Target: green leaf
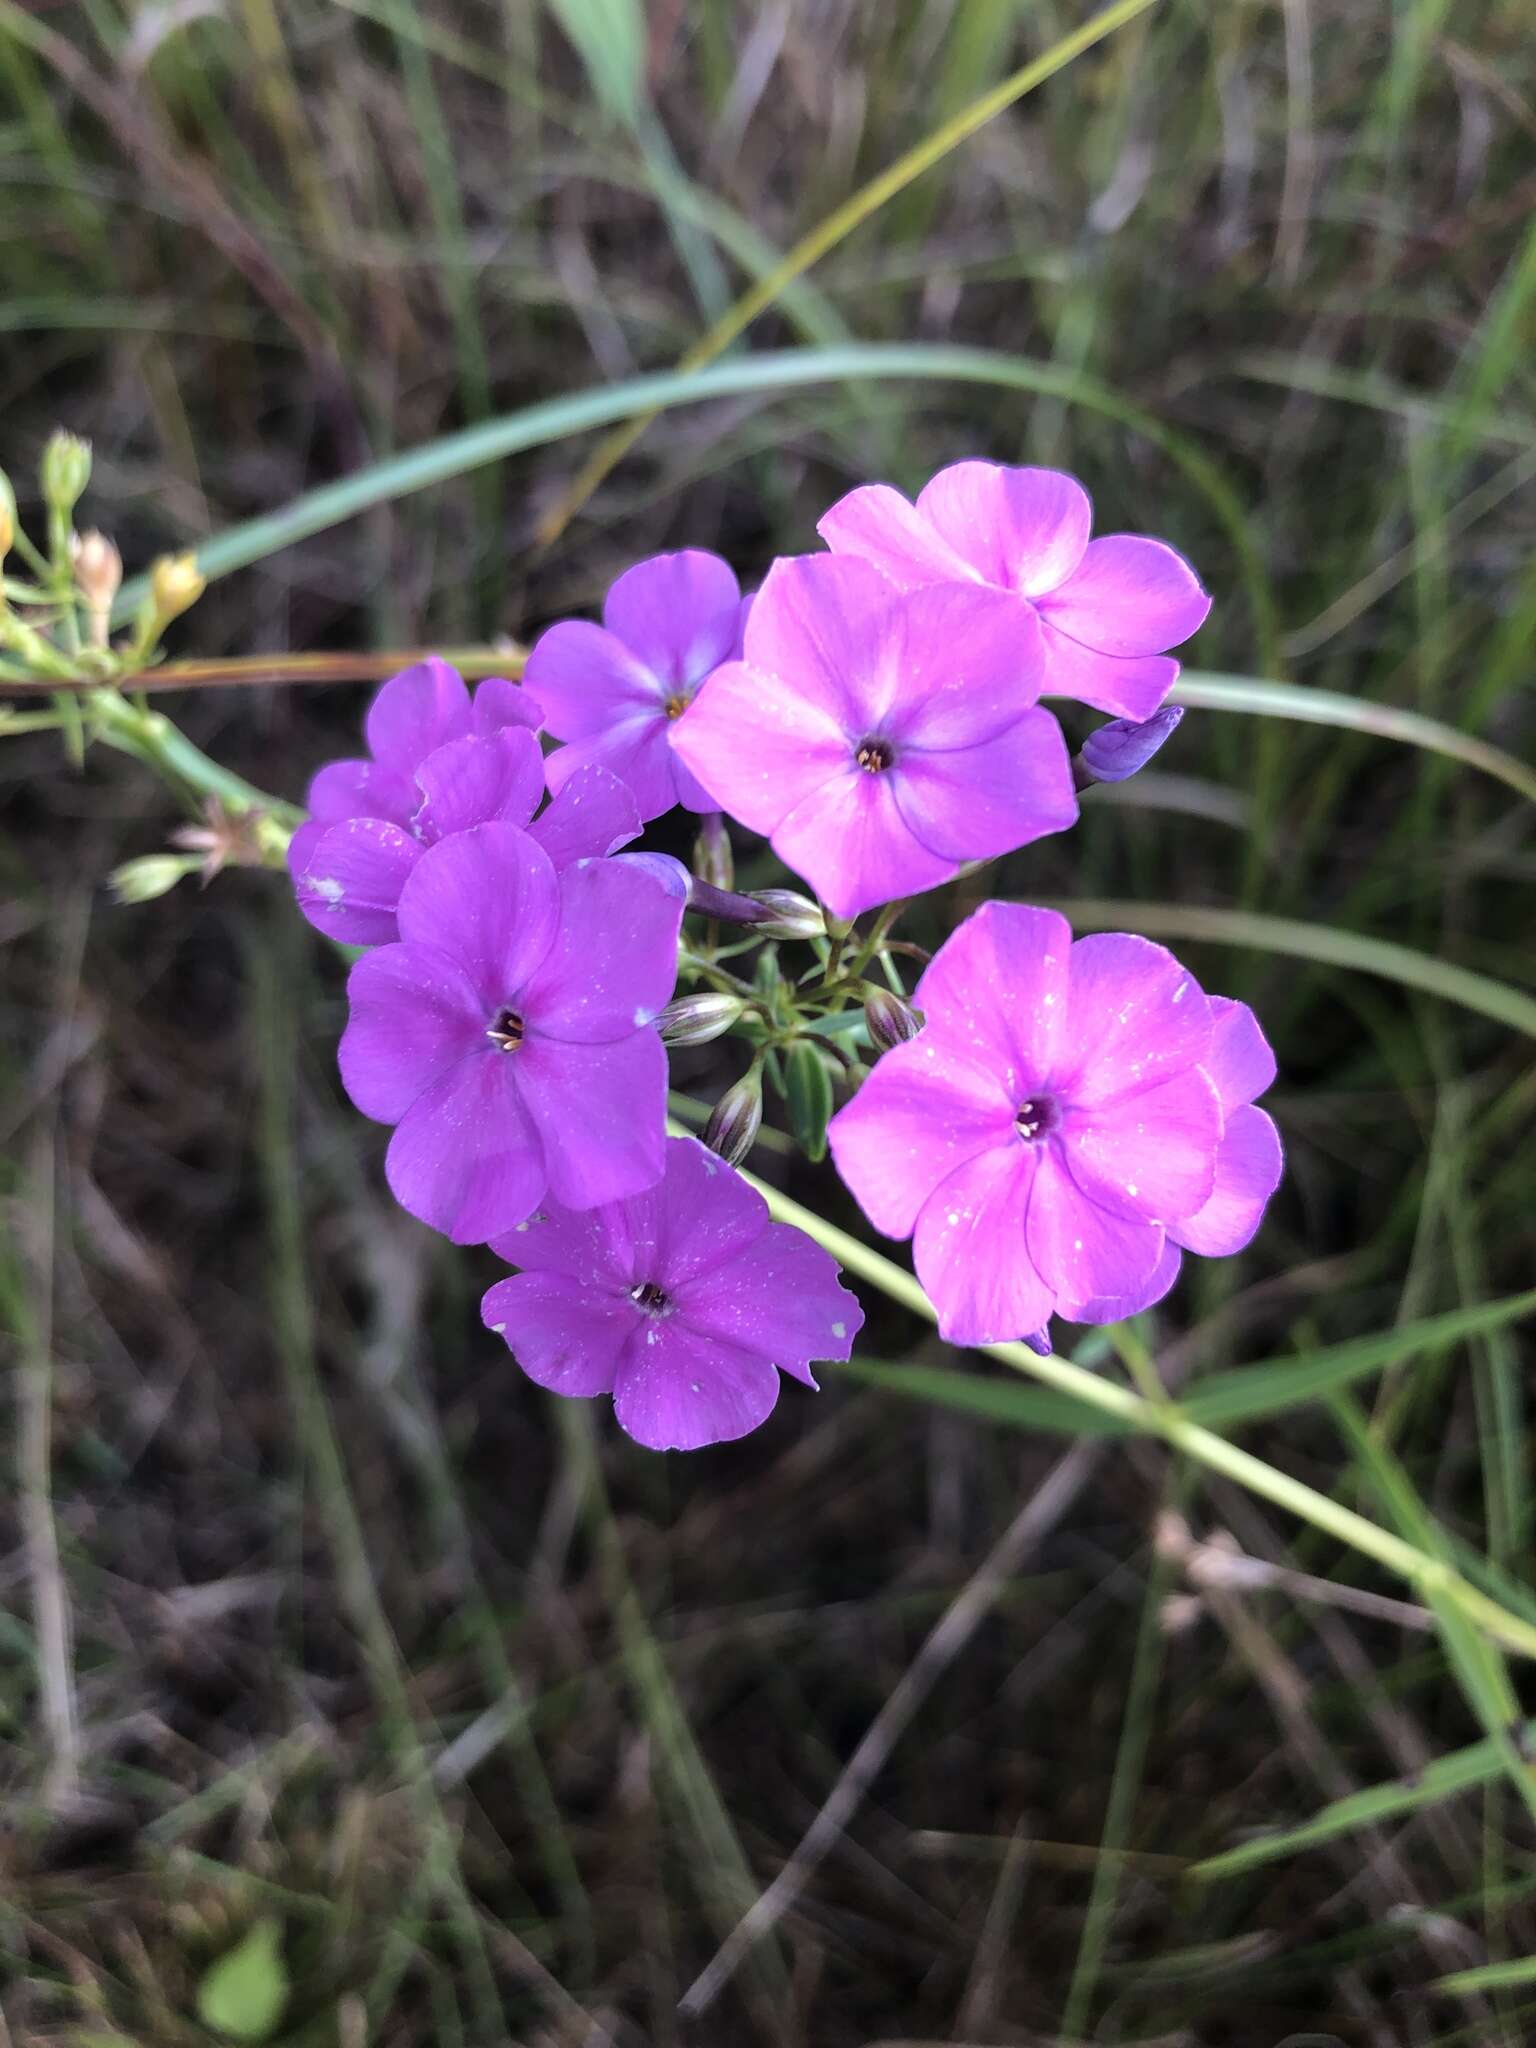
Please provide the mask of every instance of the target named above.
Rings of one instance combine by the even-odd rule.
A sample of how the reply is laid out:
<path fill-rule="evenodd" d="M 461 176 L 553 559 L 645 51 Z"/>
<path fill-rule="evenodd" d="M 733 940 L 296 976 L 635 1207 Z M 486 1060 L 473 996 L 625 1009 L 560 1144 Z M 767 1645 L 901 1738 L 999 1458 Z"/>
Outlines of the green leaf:
<path fill-rule="evenodd" d="M 197 2013 L 205 2025 L 235 2041 L 255 2043 L 269 2041 L 279 2025 L 289 1997 L 290 1984 L 281 1949 L 282 1929 L 277 1918 L 265 1917 L 255 1922 L 245 1936 L 210 1967 L 197 1989 Z"/>
<path fill-rule="evenodd" d="M 1493 1740 L 1482 1741 L 1435 1760 L 1415 1777 L 1363 1789 L 1327 1805 L 1305 1823 L 1258 1838 L 1195 1864 L 1187 1874 L 1199 1883 L 1221 1880 L 1267 1863 L 1291 1857 L 1336 1838 L 1387 1822 L 1495 1780 L 1505 1768 L 1502 1755 Z M 1536 1743 L 1536 1723 L 1528 1724 L 1521 1739 Z"/>
<path fill-rule="evenodd" d="M 1433 1982 L 1429 1988 L 1448 1995 L 1460 1995 L 1536 1984 L 1536 1956 L 1525 1956 L 1455 1972 Z"/>
<path fill-rule="evenodd" d="M 1244 1366 L 1204 1378 L 1180 1404 L 1187 1417 L 1209 1427 L 1219 1427 L 1274 1414 L 1333 1393 L 1361 1378 L 1403 1363 L 1421 1353 L 1441 1349 L 1536 1313 L 1536 1289 L 1526 1293 L 1412 1322 L 1390 1331 L 1309 1352 L 1285 1361 Z"/>
<path fill-rule="evenodd" d="M 1369 935 L 1243 911 L 1176 903 L 1145 904 L 1122 900 L 1056 899 L 1052 904 L 1080 929 L 1137 931 L 1150 935 L 1248 947 L 1370 974 L 1425 992 L 1536 1038 L 1536 996 L 1463 967 Z"/>
<path fill-rule="evenodd" d="M 1053 1390 L 942 1368 L 892 1365 L 855 1357 L 834 1369 L 874 1387 L 934 1405 L 944 1406 L 1013 1427 L 1077 1437 L 1135 1435 L 1132 1425 Z"/>
<path fill-rule="evenodd" d="M 633 129 L 641 114 L 646 29 L 643 11 L 636 0 L 548 0 L 548 5 L 580 57 L 599 102 L 611 117 Z"/>
<path fill-rule="evenodd" d="M 791 1044 L 784 1056 L 784 1090 L 792 1132 L 798 1144 L 809 1160 L 817 1163 L 825 1157 L 827 1148 L 827 1126 L 833 1107 L 832 1083 L 827 1057 L 811 1042 L 802 1038 Z"/>

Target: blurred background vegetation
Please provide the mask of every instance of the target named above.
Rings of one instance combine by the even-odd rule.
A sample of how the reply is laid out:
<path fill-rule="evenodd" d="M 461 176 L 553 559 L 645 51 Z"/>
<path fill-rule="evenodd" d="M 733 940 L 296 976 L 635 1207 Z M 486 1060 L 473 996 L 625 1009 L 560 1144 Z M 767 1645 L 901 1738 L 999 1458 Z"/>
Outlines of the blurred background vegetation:
<path fill-rule="evenodd" d="M 0 748 L 0 1300 L 18 1391 L 0 1543 L 0 2040 L 167 2048 L 239 2037 L 307 2044 L 978 2043 L 1526 2043 L 1536 2037 L 1536 1844 L 1522 1685 L 1373 1570 L 1150 1444 L 1048 1433 L 1011 1384 L 872 1299 L 866 1362 L 738 1446 L 663 1461 L 522 1382 L 476 1314 L 491 1255 L 454 1251 L 390 1207 L 376 1132 L 344 1104 L 333 1069 L 343 976 L 269 875 L 238 872 L 144 908 L 115 906 L 102 878 L 166 841 L 172 800 L 134 764 L 95 750 L 78 770 L 47 733 Z M 965 454 L 1075 469 L 1109 528 L 1157 532 L 1191 555 L 1218 601 L 1191 664 L 1424 714 L 1527 758 L 1532 735 L 1536 51 L 1522 0 L 1158 0 L 949 152 L 774 300 L 733 353 L 910 342 L 991 350 L 1004 382 L 862 371 L 670 409 L 588 496 L 571 496 L 594 439 L 564 437 L 377 505 L 216 581 L 172 649 L 212 657 L 525 639 L 648 551 L 707 545 L 755 578 L 857 480 L 904 486 Z M 89 519 L 136 568 L 390 456 L 551 398 L 669 368 L 777 257 L 907 149 L 1085 18 L 1044 0 L 0 0 L 0 459 L 30 510 L 37 453 L 56 422 L 94 440 Z M 1007 868 L 993 893 L 1133 902 L 1213 987 L 1254 1000 L 1278 1048 L 1290 1176 L 1251 1252 L 1188 1278 L 1145 1330 L 1175 1382 L 1386 1332 L 1373 1375 L 1250 1424 L 1243 1439 L 1312 1484 L 1411 1534 L 1427 1514 L 1511 1607 L 1536 1615 L 1525 1339 L 1506 1317 L 1427 1342 L 1390 1333 L 1530 1286 L 1536 1241 L 1530 1037 L 1464 1003 L 1371 971 L 1363 939 L 1531 990 L 1531 804 L 1488 774 L 1368 732 L 1198 709 L 1152 772 Z M 206 689 L 157 700 L 219 758 L 288 799 L 356 734 L 365 688 Z M 677 2005 L 743 1912 L 799 1852 L 771 1928 L 702 2011 Z M 1259 926 L 1198 927 L 1208 909 L 1336 930 L 1333 957 Z M 764 1147 L 755 1164 L 849 1223 L 826 1180 Z M 683 1057 L 679 1084 L 707 1099 L 735 1070 L 720 1046 Z"/>

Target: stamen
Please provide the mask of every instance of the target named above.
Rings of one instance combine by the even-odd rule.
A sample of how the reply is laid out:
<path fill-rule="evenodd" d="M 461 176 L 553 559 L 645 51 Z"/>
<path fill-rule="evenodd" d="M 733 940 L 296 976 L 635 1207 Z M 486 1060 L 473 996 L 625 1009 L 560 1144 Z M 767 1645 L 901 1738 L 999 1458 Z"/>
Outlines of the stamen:
<path fill-rule="evenodd" d="M 680 692 L 673 692 L 665 701 L 664 710 L 667 721 L 674 721 L 680 717 L 687 708 L 691 700 L 690 695 Z"/>
<path fill-rule="evenodd" d="M 888 769 L 892 764 L 894 756 L 889 743 L 881 738 L 870 738 L 863 741 L 855 752 L 858 766 L 866 772 L 876 774 Z"/>
<path fill-rule="evenodd" d="M 1060 1111 L 1055 1099 L 1045 1095 L 1038 1095 L 1022 1103 L 1015 1114 L 1015 1127 L 1023 1140 L 1033 1142 L 1055 1130 L 1060 1121 Z"/>
<path fill-rule="evenodd" d="M 523 1041 L 524 1027 L 522 1018 L 508 1007 L 503 1007 L 485 1033 L 498 1050 L 508 1052 L 515 1050 Z"/>
<path fill-rule="evenodd" d="M 655 1282 L 644 1282 L 630 1289 L 630 1298 L 637 1306 L 654 1314 L 661 1314 L 669 1305 L 669 1298 L 663 1289 Z"/>

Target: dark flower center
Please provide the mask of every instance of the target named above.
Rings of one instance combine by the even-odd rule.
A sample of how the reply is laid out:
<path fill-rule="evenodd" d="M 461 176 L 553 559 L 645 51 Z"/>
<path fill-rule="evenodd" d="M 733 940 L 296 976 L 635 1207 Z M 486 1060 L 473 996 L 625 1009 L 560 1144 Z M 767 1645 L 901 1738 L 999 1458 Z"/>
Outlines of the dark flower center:
<path fill-rule="evenodd" d="M 893 752 L 888 742 L 880 738 L 868 738 L 861 742 L 856 751 L 856 760 L 859 767 L 869 774 L 878 774 L 889 768 L 894 760 Z"/>
<path fill-rule="evenodd" d="M 640 1308 L 654 1315 L 658 1315 L 666 1311 L 670 1304 L 668 1295 L 657 1283 L 648 1281 L 630 1289 L 630 1298 Z"/>
<path fill-rule="evenodd" d="M 1030 1143 L 1037 1143 L 1056 1129 L 1061 1121 L 1061 1111 L 1055 1099 L 1046 1095 L 1037 1095 L 1021 1103 L 1015 1115 L 1015 1127 L 1022 1139 Z"/>
<path fill-rule="evenodd" d="M 668 721 L 674 721 L 680 717 L 687 708 L 691 700 L 690 694 L 681 691 L 675 691 L 665 699 L 664 708 L 665 715 Z"/>
<path fill-rule="evenodd" d="M 498 1011 L 493 1023 L 487 1028 L 486 1035 L 497 1049 L 504 1052 L 511 1052 L 521 1044 L 524 1034 L 523 1018 L 507 1006 Z"/>

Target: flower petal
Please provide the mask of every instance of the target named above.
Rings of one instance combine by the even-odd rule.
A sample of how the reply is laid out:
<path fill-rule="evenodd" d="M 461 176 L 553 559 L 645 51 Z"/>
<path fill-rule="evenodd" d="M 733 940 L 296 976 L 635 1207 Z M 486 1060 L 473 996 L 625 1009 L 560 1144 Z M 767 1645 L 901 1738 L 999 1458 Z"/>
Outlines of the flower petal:
<path fill-rule="evenodd" d="M 507 1060 L 516 1069 L 524 1105 L 540 1134 L 548 1167 L 548 1187 L 557 1201 L 576 1210 L 620 1201 L 656 1184 L 663 1175 L 667 1058 L 657 1034 L 644 1029 L 615 1044 L 572 1044 L 531 1034 Z M 520 1215 L 486 1235 L 512 1228 L 535 1207 L 531 1201 Z"/>
<path fill-rule="evenodd" d="M 1074 823 L 1078 813 L 1069 757 L 1060 728 L 1050 713 L 1036 707 L 1016 716 L 1013 726 L 976 746 L 933 752 L 918 748 L 902 751 L 890 775 L 897 808 L 913 836 L 936 857 L 961 861 L 993 858 Z"/>
<path fill-rule="evenodd" d="M 679 766 L 669 746 L 670 725 L 659 705 L 654 704 L 639 714 L 626 716 L 595 737 L 576 739 L 560 747 L 547 758 L 545 768 L 549 786 L 557 795 L 573 776 L 593 766 L 613 775 L 629 789 L 643 821 L 661 817 L 680 801 Z"/>
<path fill-rule="evenodd" d="M 739 1174 L 695 1138 L 668 1139 L 664 1179 L 656 1194 L 656 1236 L 650 1251 L 656 1270 L 639 1278 L 654 1278 L 671 1293 L 703 1283 L 700 1278 L 745 1254 L 768 1231 L 770 1220 L 766 1202 Z"/>
<path fill-rule="evenodd" d="M 752 830 L 767 834 L 799 802 L 849 767 L 853 749 L 847 733 L 819 695 L 806 696 L 797 682 L 735 661 L 720 667 L 671 731 L 672 751 L 697 779 L 714 803 Z"/>
<path fill-rule="evenodd" d="M 1128 1295 L 1147 1282 L 1162 1253 L 1164 1237 L 1159 1225 L 1115 1215 L 1081 1192 L 1051 1143 L 1038 1148 L 1039 1164 L 1030 1196 L 1024 1234 L 1031 1264 L 1060 1300 L 1081 1303 L 1098 1296 Z"/>
<path fill-rule="evenodd" d="M 525 682 L 543 704 L 547 731 L 565 741 L 598 738 L 624 719 L 658 712 L 667 693 L 659 681 L 616 635 L 588 621 L 565 621 L 548 628 L 531 649 L 525 667 Z"/>
<path fill-rule="evenodd" d="M 775 560 L 754 602 L 746 624 L 744 660 L 749 668 L 766 672 L 846 735 L 862 733 L 871 703 L 884 703 L 888 692 L 881 678 L 887 653 L 889 615 L 900 594 L 874 566 L 848 555 L 794 557 Z"/>
<path fill-rule="evenodd" d="M 1069 1115 L 1060 1137 L 1069 1170 L 1081 1189 L 1104 1207 L 1134 1220 L 1159 1222 L 1172 1226 L 1175 1219 L 1191 1217 L 1208 1201 L 1215 1183 L 1217 1149 L 1222 1141 L 1222 1110 L 1216 1091 L 1203 1069 L 1196 1067 L 1096 1110 Z"/>
<path fill-rule="evenodd" d="M 1015 1140 L 982 1153 L 962 1166 L 934 1191 L 918 1216 L 914 1238 L 914 1263 L 919 1277 L 937 1311 L 940 1335 L 961 1345 L 1018 1339 L 1046 1324 L 1054 1305 L 1054 1294 L 1037 1271 L 1026 1248 L 1025 1222 L 1042 1153 Z"/>
<path fill-rule="evenodd" d="M 672 995 L 676 983 L 677 945 L 684 904 L 641 866 L 629 862 L 587 859 L 565 869 L 559 876 L 559 927 L 535 974 L 521 990 L 521 1008 L 529 1024 L 542 1036 L 582 1043 L 602 1043 L 621 1039 L 650 1023 Z"/>
<path fill-rule="evenodd" d="M 452 835 L 422 855 L 399 902 L 400 937 L 438 947 L 458 960 L 480 991 L 490 1011 L 520 994 L 553 944 L 559 921 L 559 889 L 552 863 L 526 832 L 506 823 L 488 823 Z"/>
<path fill-rule="evenodd" d="M 1094 651 L 1063 632 L 1042 613 L 1041 618 L 1044 676 L 1042 694 L 1070 698 L 1120 717 L 1144 723 L 1161 705 L 1179 674 L 1179 663 L 1165 656 L 1121 658 Z"/>
<path fill-rule="evenodd" d="M 408 830 L 420 797 L 411 778 L 369 760 L 347 759 L 327 763 L 313 776 L 307 796 L 311 820 L 333 822 L 364 816 L 384 819 Z"/>
<path fill-rule="evenodd" d="M 356 817 L 329 826 L 304 845 L 304 865 L 294 876 L 299 908 L 309 923 L 339 943 L 369 946 L 388 943 L 398 938 L 397 911 L 403 891 L 422 857 L 423 848 L 416 839 L 393 824 L 376 818 Z"/>
<path fill-rule="evenodd" d="M 800 1230 L 776 1222 L 744 1250 L 691 1281 L 677 1296 L 678 1316 L 691 1333 L 725 1339 L 814 1387 L 810 1364 L 819 1359 L 847 1359 L 864 1317 L 857 1299 L 839 1282 L 837 1265 L 830 1255 Z"/>
<path fill-rule="evenodd" d="M 621 575 L 609 589 L 603 608 L 603 622 L 668 690 L 690 688 L 731 655 L 739 632 L 741 601 L 737 578 L 726 562 L 713 553 L 689 549 L 645 559 Z"/>
<path fill-rule="evenodd" d="M 536 1211 L 506 1235 L 491 1240 L 492 1251 L 521 1270 L 557 1273 L 586 1283 L 598 1279 L 622 1291 L 648 1276 L 638 1270 L 643 1264 L 648 1270 L 656 1261 L 660 1184 L 631 1198 L 584 1210 L 573 1210 L 546 1194 Z"/>
<path fill-rule="evenodd" d="M 1056 1070 L 1068 1022 L 1068 981 L 1072 944 L 1071 927 L 1059 913 L 1024 905 L 990 902 L 981 906 L 942 946 L 917 985 L 913 1000 L 935 1031 L 974 1062 L 993 1072 L 1013 1111 Z"/>
<path fill-rule="evenodd" d="M 1175 549 L 1147 536 L 1113 535 L 1091 541 L 1075 570 L 1055 587 L 1046 586 L 1039 600 L 1043 617 L 1088 648 L 1123 658 L 1159 654 L 1189 638 L 1205 620 L 1212 603 L 1189 564 Z"/>
<path fill-rule="evenodd" d="M 457 671 L 439 657 L 430 657 L 383 683 L 366 716 L 365 729 L 370 751 L 377 762 L 403 776 L 412 777 L 419 763 L 436 748 L 471 731 L 471 705 L 468 691 Z"/>
<path fill-rule="evenodd" d="M 526 1048 L 511 1056 L 488 1047 L 458 1062 L 415 1101 L 398 1124 L 386 1155 L 386 1178 L 395 1197 L 407 1211 L 462 1245 L 478 1243 L 509 1231 L 533 1211 L 544 1192 L 548 1178 L 540 1138 L 523 1105 L 514 1069 Z"/>
<path fill-rule="evenodd" d="M 633 1339 L 620 1366 L 615 1389 L 615 1413 L 620 1426 L 640 1444 L 655 1450 L 689 1450 L 740 1438 L 764 1422 L 778 1400 L 779 1374 L 770 1362 L 711 1337 L 695 1335 L 676 1317 L 652 1320 Z"/>
<path fill-rule="evenodd" d="M 417 834 L 428 844 L 479 824 L 495 821 L 526 827 L 544 793 L 543 759 L 537 738 L 526 728 L 510 727 L 486 737 L 471 735 L 450 742 L 427 757 L 416 772 L 422 799 L 414 821 Z"/>
<path fill-rule="evenodd" d="M 544 723 L 544 711 L 542 703 L 517 683 L 507 678 L 491 677 L 483 680 L 474 691 L 472 710 L 473 731 L 480 736 L 487 737 L 503 729 L 522 727 L 536 732 Z"/>
<path fill-rule="evenodd" d="M 855 489 L 836 502 L 818 523 L 817 532 L 832 552 L 868 561 L 899 587 L 908 588 L 939 583 L 980 581 L 980 574 L 964 552 L 957 552 L 901 493 L 888 485 L 876 484 Z"/>
<path fill-rule="evenodd" d="M 612 1392 L 624 1347 L 637 1328 L 636 1310 L 623 1294 L 605 1292 L 568 1275 L 540 1271 L 505 1279 L 491 1287 L 482 1300 L 482 1319 L 489 1330 L 502 1337 L 525 1375 L 537 1384 L 564 1397 L 590 1397 Z"/>
<path fill-rule="evenodd" d="M 1120 1321 L 1139 1313 L 1164 1298 L 1178 1278 L 1182 1262 L 1182 1253 L 1171 1237 L 1165 1240 L 1160 1258 L 1148 1277 L 1129 1294 L 1094 1297 L 1080 1303 L 1058 1302 L 1057 1314 L 1069 1321 L 1090 1324 L 1105 1324 Z"/>
<path fill-rule="evenodd" d="M 1214 1192 L 1198 1213 L 1170 1224 L 1170 1234 L 1190 1251 L 1210 1256 L 1226 1256 L 1241 1250 L 1254 1236 L 1283 1171 L 1283 1149 L 1274 1122 L 1262 1109 L 1241 1105 L 1230 1114 L 1216 1160 Z"/>
<path fill-rule="evenodd" d="M 604 767 L 590 763 L 566 775 L 559 790 L 529 828 L 530 834 L 549 856 L 558 871 L 581 858 L 608 856 L 638 837 L 644 828 L 634 796 L 628 785 Z"/>
<path fill-rule="evenodd" d="M 921 1207 L 936 1187 L 969 1159 L 1014 1139 L 1015 1100 L 995 1074 L 959 1055 L 931 1021 L 927 1030 L 881 1057 L 854 1097 L 829 1121 L 828 1138 L 837 1170 L 876 1229 L 893 1239 L 911 1236 Z"/>
<path fill-rule="evenodd" d="M 770 840 L 780 858 L 808 880 L 821 900 L 839 917 L 851 918 L 872 907 L 919 893 L 953 877 L 957 863 L 934 855 L 913 836 L 896 806 L 893 774 L 869 774 L 853 765 L 811 792 L 779 821 Z"/>
<path fill-rule="evenodd" d="M 461 1060 L 486 1048 L 484 1006 L 474 985 L 451 957 L 428 945 L 391 944 L 370 953 L 354 965 L 348 979 L 349 1018 L 337 1054 L 343 1086 L 361 1113 L 384 1123 L 397 1123 L 412 1104 Z"/>
<path fill-rule="evenodd" d="M 928 749 L 968 748 L 1003 733 L 1037 700 L 1045 674 L 1039 624 L 1032 607 L 1003 592 L 952 584 L 901 594 L 882 619 L 883 658 L 877 666 L 882 695 L 869 697 L 871 729 L 889 738 L 900 753 L 909 744 Z"/>
<path fill-rule="evenodd" d="M 951 547 L 972 563 L 986 581 L 1033 598 L 1058 586 L 1081 562 L 1091 529 L 1091 502 L 1079 482 L 1066 474 L 1041 468 L 1002 466 L 967 460 L 940 471 L 917 498 L 917 510 Z"/>
<path fill-rule="evenodd" d="M 1213 1026 L 1210 1052 L 1202 1063 L 1220 1095 L 1224 1111 L 1252 1103 L 1272 1085 L 1276 1074 L 1275 1057 L 1252 1010 L 1245 1003 L 1215 996 L 1208 998 Z"/>
<path fill-rule="evenodd" d="M 1167 949 L 1135 934 L 1103 933 L 1078 939 L 1071 949 L 1069 973 L 1069 1031 L 1055 1083 L 1064 1097 L 1080 1108 L 1106 1104 L 1204 1062 L 1212 1045 L 1209 1003 L 1192 976 Z"/>

